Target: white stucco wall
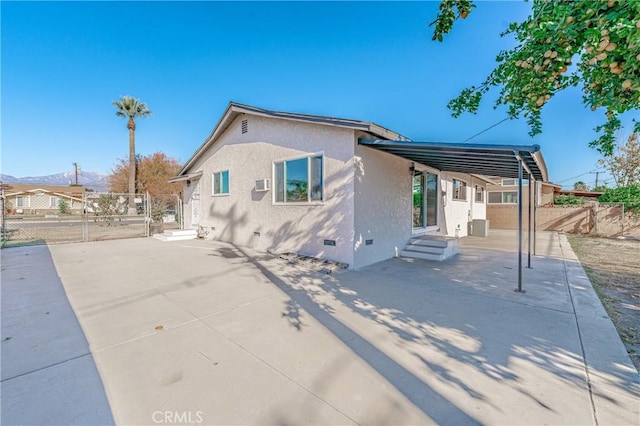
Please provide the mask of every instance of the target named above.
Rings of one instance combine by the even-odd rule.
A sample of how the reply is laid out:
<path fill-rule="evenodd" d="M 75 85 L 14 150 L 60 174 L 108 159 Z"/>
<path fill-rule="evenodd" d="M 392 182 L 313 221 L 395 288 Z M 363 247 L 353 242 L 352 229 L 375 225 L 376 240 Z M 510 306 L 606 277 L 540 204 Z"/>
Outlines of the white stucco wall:
<path fill-rule="evenodd" d="M 192 196 L 194 191 L 198 187 L 200 179 L 198 178 L 190 181 L 189 185 L 185 182 L 183 182 L 183 201 L 184 221 L 184 225 L 185 229 L 194 229 L 198 226 L 192 222 Z"/>
<path fill-rule="evenodd" d="M 337 127 L 281 120 L 250 115 L 238 117 L 222 136 L 196 163 L 188 172 L 202 171 L 200 201 L 201 205 L 200 224 L 208 230 L 208 238 L 231 242 L 236 244 L 279 253 L 288 251 L 345 262 L 353 266 L 353 217 L 354 213 L 353 178 L 354 131 Z M 289 205 L 273 205 L 272 200 L 273 190 L 265 192 L 255 192 L 255 180 L 269 178 L 273 184 L 272 163 L 302 155 L 324 152 L 324 204 L 299 206 Z M 212 196 L 212 172 L 229 170 L 229 196 Z M 185 217 L 190 224 L 190 207 L 188 203 L 188 192 L 185 191 Z M 248 119 L 248 132 L 242 135 L 240 126 L 243 119 Z M 326 246 L 322 243 L 325 239 L 336 241 L 336 246 Z"/>
<path fill-rule="evenodd" d="M 355 225 L 354 248 L 354 264 L 357 268 L 396 256 L 399 251 L 403 249 L 412 234 L 412 181 L 411 162 L 402 158 L 356 144 L 355 156 Z M 368 239 L 373 239 L 373 244 L 365 245 Z"/>
<path fill-rule="evenodd" d="M 487 193 L 486 189 L 487 183 L 473 176 L 470 176 L 471 188 L 470 194 L 471 196 L 470 202 L 471 206 L 472 215 L 471 219 L 486 219 L 486 213 Z M 476 185 L 485 188 L 483 202 L 479 202 L 475 201 L 476 193 Z"/>
<path fill-rule="evenodd" d="M 444 181 L 444 185 L 446 188 L 446 195 L 440 198 L 445 200 L 444 210 L 445 220 L 441 225 L 448 236 L 457 236 L 462 237 L 467 235 L 467 228 L 469 220 L 471 216 L 471 200 L 475 193 L 471 185 L 471 175 L 448 172 L 442 172 L 441 177 Z M 453 200 L 453 178 L 467 182 L 466 192 L 467 190 L 466 200 Z"/>

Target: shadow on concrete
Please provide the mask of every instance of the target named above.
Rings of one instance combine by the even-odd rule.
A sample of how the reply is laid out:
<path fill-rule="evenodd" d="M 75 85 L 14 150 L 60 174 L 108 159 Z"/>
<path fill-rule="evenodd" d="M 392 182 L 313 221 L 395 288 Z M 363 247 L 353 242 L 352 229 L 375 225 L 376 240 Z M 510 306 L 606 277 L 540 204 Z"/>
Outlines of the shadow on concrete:
<path fill-rule="evenodd" d="M 238 247 L 234 247 L 271 282 L 290 297 L 281 314 L 300 332 L 305 313 L 314 318 L 381 375 L 426 415 L 438 424 L 473 424 L 481 422 L 438 391 L 420 376 L 433 377 L 444 385 L 456 387 L 472 398 L 492 407 L 499 412 L 504 410 L 500 397 L 483 388 L 482 383 L 497 382 L 508 387 L 530 401 L 530 405 L 561 417 L 567 414 L 553 395 L 539 393 L 522 383 L 529 379 L 519 376 L 517 366 L 523 362 L 570 389 L 581 389 L 587 396 L 590 387 L 585 371 L 585 362 L 571 302 L 567 301 L 546 304 L 550 300 L 568 294 L 567 284 L 564 280 L 557 258 L 538 259 L 538 269 L 541 291 L 533 291 L 525 296 L 513 292 L 512 272 L 506 270 L 487 277 L 488 262 L 477 262 L 482 253 L 472 250 L 453 259 L 439 263 L 393 259 L 357 271 L 331 276 L 321 276 L 293 268 L 278 269 L 278 275 Z M 370 342 L 364 329 L 355 329 L 335 315 L 336 306 L 345 306 L 353 313 L 383 327 L 394 337 L 383 341 L 382 346 Z M 591 373 L 604 375 L 608 386 L 638 395 L 638 379 L 617 371 L 614 365 L 599 371 L 594 369 Z M 408 353 L 424 367 L 421 371 L 408 369 L 391 355 L 396 350 Z M 619 405 L 614 393 L 590 389 L 594 396 L 608 401 L 615 406 Z M 424 349 L 448 360 L 456 360 L 455 364 L 426 358 Z M 469 378 L 462 376 L 454 365 L 461 365 L 472 374 Z M 590 416 L 590 409 L 584 406 L 575 408 L 577 412 Z M 496 260 L 505 255 L 495 251 Z M 552 268 L 550 273 L 543 272 L 546 267 Z M 371 275 L 377 277 L 374 284 L 370 279 Z"/>
<path fill-rule="evenodd" d="M 7 425 L 20 424 L 40 425 L 61 424 L 104 425 L 114 423 L 103 385 L 84 333 L 68 300 L 47 246 L 2 249 L 2 359 L 1 363 L 2 423 Z"/>
<path fill-rule="evenodd" d="M 372 344 L 358 333 L 332 315 L 332 311 L 327 306 L 317 302 L 307 290 L 293 288 L 264 266 L 237 246 L 235 248 L 246 256 L 247 261 L 257 268 L 271 282 L 282 291 L 288 294 L 291 300 L 287 302 L 283 314 L 292 326 L 300 330 L 301 309 L 313 317 L 404 395 L 409 400 L 437 424 L 481 424 L 478 420 L 463 411 L 391 357 Z M 385 424 L 385 419 L 379 419 L 380 424 Z M 325 375 L 324 380 L 332 379 Z M 339 373 L 335 379 L 339 379 Z M 283 419 L 284 424 L 288 423 Z"/>

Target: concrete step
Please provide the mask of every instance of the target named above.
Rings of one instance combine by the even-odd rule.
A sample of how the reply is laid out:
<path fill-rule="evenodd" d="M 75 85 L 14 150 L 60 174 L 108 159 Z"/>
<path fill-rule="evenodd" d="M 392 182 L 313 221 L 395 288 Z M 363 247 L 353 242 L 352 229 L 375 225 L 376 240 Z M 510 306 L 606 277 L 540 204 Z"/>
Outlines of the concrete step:
<path fill-rule="evenodd" d="M 407 243 L 405 247 L 401 252 L 401 256 L 440 261 L 455 255 L 459 252 L 459 239 L 454 237 L 450 237 L 438 235 L 419 235 L 411 238 Z"/>
<path fill-rule="evenodd" d="M 444 254 L 447 247 L 437 246 L 431 246 L 412 243 L 411 241 L 405 246 L 405 250 L 425 253 L 438 254 Z"/>
<path fill-rule="evenodd" d="M 164 235 L 171 236 L 192 236 L 190 235 L 197 237 L 197 230 L 193 229 L 184 229 L 180 230 L 170 230 L 164 231 Z"/>
<path fill-rule="evenodd" d="M 400 250 L 400 256 L 402 257 L 415 258 L 429 260 L 437 261 L 441 261 L 445 259 L 445 254 L 439 254 L 427 253 L 411 250 Z"/>
<path fill-rule="evenodd" d="M 419 235 L 411 238 L 408 243 L 411 244 L 430 246 L 437 247 L 445 247 L 453 243 L 457 243 L 458 239 L 454 237 L 450 237 L 437 235 Z"/>
<path fill-rule="evenodd" d="M 166 231 L 162 234 L 157 234 L 153 235 L 153 238 L 162 241 L 175 241 L 190 240 L 197 239 L 197 231 L 189 229 L 190 230 L 170 230 Z"/>

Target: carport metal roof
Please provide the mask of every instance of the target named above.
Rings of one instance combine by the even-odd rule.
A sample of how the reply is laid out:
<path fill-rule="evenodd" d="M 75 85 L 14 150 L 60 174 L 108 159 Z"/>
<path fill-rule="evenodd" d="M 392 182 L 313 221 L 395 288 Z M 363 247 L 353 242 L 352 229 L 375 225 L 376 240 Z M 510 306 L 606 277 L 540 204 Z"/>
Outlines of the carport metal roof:
<path fill-rule="evenodd" d="M 546 182 L 548 178 L 546 166 L 539 146 L 478 144 L 426 142 L 360 139 L 359 144 L 405 158 L 411 161 L 429 166 L 439 170 L 445 171 L 513 178 L 518 178 L 519 168 L 519 161 L 522 160 L 523 167 L 529 170 L 535 180 Z"/>

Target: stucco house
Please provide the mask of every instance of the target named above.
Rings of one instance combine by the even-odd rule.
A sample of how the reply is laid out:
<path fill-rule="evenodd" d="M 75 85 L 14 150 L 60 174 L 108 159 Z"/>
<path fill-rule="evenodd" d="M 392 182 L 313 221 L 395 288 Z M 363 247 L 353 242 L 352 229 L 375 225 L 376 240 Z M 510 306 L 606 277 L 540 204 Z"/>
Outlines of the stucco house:
<path fill-rule="evenodd" d="M 398 255 L 440 259 L 456 253 L 457 238 L 467 235 L 469 221 L 486 219 L 486 185 L 492 181 L 482 175 L 448 171 L 376 149 L 375 140 L 413 144 L 407 137 L 371 122 L 273 111 L 231 102 L 209 136 L 171 181 L 183 183 L 185 228 L 197 229 L 208 238 L 278 253 L 293 252 L 343 262 L 356 269 Z"/>
<path fill-rule="evenodd" d="M 487 185 L 487 206 L 486 215 L 491 227 L 495 229 L 515 229 L 518 212 L 518 184 L 517 179 L 491 176 L 494 183 Z M 537 181 L 531 198 L 529 194 L 529 183 L 526 179 L 523 183 L 523 208 L 528 209 L 531 199 L 535 197 L 535 207 L 548 207 L 554 205 L 554 197 L 557 192 L 561 190 L 561 186 L 550 182 Z"/>
<path fill-rule="evenodd" d="M 510 204 L 517 204 L 518 187 L 518 183 L 517 179 L 500 177 L 496 176 L 491 176 L 492 184 L 487 185 L 487 194 L 488 208 L 499 205 Z M 536 184 L 535 196 L 536 194 L 536 206 L 545 206 L 552 205 L 554 201 L 554 197 L 555 193 L 561 190 L 561 185 L 548 182 L 537 181 Z M 523 180 L 523 203 L 526 208 L 529 203 L 529 189 L 528 180 Z"/>
<path fill-rule="evenodd" d="M 18 215 L 58 214 L 61 201 L 65 201 L 69 213 L 82 213 L 84 204 L 83 199 L 86 189 L 82 186 L 65 186 L 30 184 L 20 184 L 8 183 L 3 185 L 5 201 L 5 207 L 7 214 Z"/>

